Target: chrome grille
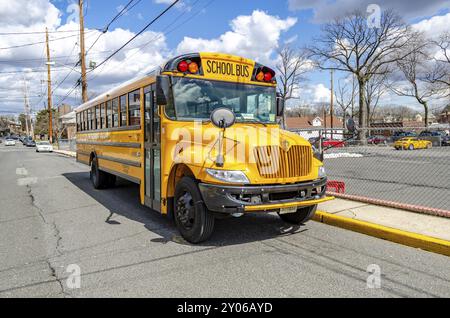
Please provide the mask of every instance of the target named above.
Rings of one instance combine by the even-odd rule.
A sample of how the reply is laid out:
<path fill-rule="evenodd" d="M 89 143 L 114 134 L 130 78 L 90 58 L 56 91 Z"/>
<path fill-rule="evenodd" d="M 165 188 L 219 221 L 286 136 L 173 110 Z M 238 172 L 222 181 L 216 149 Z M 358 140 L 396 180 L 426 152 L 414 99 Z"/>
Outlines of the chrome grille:
<path fill-rule="evenodd" d="M 302 146 L 294 145 L 286 152 L 278 146 L 269 146 L 255 147 L 254 152 L 256 162 L 260 175 L 265 178 L 292 178 L 305 176 L 311 173 L 312 157 L 311 148 L 307 146 Z"/>

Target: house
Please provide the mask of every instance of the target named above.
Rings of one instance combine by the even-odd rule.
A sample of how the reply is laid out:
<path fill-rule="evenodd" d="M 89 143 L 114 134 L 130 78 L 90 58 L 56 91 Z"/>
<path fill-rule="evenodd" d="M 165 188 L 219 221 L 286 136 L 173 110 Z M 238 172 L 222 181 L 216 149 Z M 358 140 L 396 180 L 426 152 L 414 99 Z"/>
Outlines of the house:
<path fill-rule="evenodd" d="M 326 116 L 325 118 L 318 116 L 308 116 L 304 117 L 286 117 L 286 123 L 287 129 L 293 131 L 297 133 L 306 139 L 319 137 L 319 132 L 322 131 L 325 137 L 340 140 L 344 139 L 344 124 L 341 118 L 333 116 L 333 130 L 331 130 L 331 116 Z"/>
<path fill-rule="evenodd" d="M 76 116 L 75 111 L 73 111 L 59 117 L 58 119 L 58 123 L 61 131 L 61 135 L 63 139 L 68 139 L 70 140 L 75 139 L 76 131 Z"/>

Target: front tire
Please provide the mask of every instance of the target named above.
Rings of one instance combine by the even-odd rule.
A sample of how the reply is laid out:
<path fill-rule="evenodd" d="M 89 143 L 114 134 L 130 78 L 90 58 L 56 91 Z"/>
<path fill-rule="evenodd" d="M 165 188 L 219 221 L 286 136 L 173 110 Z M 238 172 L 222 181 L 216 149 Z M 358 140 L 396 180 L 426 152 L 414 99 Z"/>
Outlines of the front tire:
<path fill-rule="evenodd" d="M 414 145 L 411 144 L 408 149 L 412 151 L 413 149 L 414 151 Z"/>
<path fill-rule="evenodd" d="M 297 225 L 302 224 L 312 219 L 315 214 L 317 208 L 317 204 L 313 206 L 306 207 L 300 208 L 298 208 L 297 212 L 293 213 L 285 214 L 278 214 L 283 221 L 287 223 L 295 224 Z"/>
<path fill-rule="evenodd" d="M 174 200 L 174 216 L 176 225 L 182 237 L 189 242 L 194 244 L 202 242 L 208 239 L 212 234 L 214 228 L 215 218 L 207 209 L 203 201 L 202 197 L 195 181 L 189 177 L 183 177 L 176 186 Z"/>

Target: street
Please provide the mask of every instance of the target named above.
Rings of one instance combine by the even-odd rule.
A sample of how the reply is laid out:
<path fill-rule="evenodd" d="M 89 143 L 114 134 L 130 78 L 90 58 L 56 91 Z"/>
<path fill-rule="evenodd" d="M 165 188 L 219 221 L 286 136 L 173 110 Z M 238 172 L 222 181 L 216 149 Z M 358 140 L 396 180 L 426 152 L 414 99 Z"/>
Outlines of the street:
<path fill-rule="evenodd" d="M 425 149 L 410 151 L 397 151 L 391 146 L 368 146 L 366 147 L 357 147 L 337 148 L 326 151 L 329 155 L 344 153 L 354 155 L 361 155 L 361 157 L 346 157 L 325 159 L 324 164 L 327 169 L 330 180 L 344 181 L 346 186 L 346 193 L 361 196 L 446 210 L 450 210 L 450 147 L 435 147 L 431 149 Z"/>
<path fill-rule="evenodd" d="M 94 190 L 89 179 L 89 168 L 72 159 L 53 153 L 36 153 L 34 148 L 26 148 L 19 144 L 14 147 L 0 145 L 0 297 L 263 297 L 450 297 L 450 258 L 318 223 L 311 222 L 286 234 L 287 226 L 275 215 L 250 215 L 243 218 L 220 220 L 211 239 L 205 243 L 196 246 L 188 244 L 182 240 L 172 222 L 139 204 L 139 187 L 121 180 L 114 189 Z M 381 273 L 380 288 L 368 288 L 366 281 L 370 274 L 366 271 L 371 264 L 379 266 Z M 67 280 L 72 263 L 79 267 L 81 276 L 81 288 L 70 288 Z"/>

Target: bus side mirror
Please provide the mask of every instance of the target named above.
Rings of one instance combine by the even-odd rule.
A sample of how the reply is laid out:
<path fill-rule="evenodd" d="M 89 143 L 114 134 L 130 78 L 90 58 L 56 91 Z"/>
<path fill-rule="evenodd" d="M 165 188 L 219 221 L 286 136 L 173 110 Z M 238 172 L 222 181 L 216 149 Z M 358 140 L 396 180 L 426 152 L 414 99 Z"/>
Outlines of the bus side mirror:
<path fill-rule="evenodd" d="M 157 105 L 167 105 L 167 100 L 168 96 L 166 96 L 166 92 L 169 92 L 169 88 L 170 84 L 169 81 L 169 77 L 165 76 L 157 76 L 156 81 L 156 99 Z"/>
<path fill-rule="evenodd" d="M 277 94 L 276 101 L 277 112 L 277 116 L 282 117 L 284 113 L 285 104 L 285 100 L 284 99 L 281 95 Z"/>

